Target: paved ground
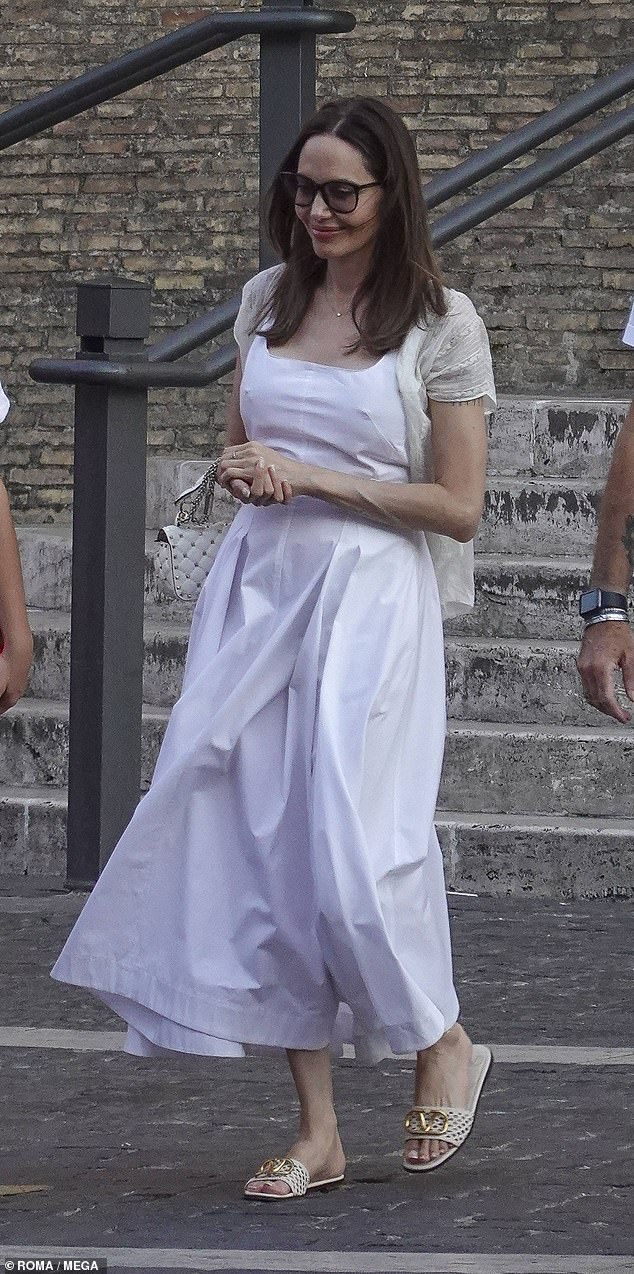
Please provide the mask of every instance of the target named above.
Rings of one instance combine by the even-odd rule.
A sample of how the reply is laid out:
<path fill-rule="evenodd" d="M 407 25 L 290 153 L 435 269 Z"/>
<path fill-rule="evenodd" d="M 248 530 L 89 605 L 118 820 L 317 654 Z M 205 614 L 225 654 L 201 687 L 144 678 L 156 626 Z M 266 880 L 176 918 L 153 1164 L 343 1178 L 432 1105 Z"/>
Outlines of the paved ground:
<path fill-rule="evenodd" d="M 346 1186 L 335 1191 L 272 1205 L 251 1204 L 240 1197 L 243 1181 L 264 1156 L 287 1148 L 295 1121 L 292 1089 L 283 1062 L 211 1060 L 175 1056 L 172 1062 L 132 1058 L 116 1049 L 123 1023 L 87 993 L 51 981 L 49 971 L 84 897 L 6 880 L 0 883 L 0 1114 L 0 1258 L 38 1254 L 109 1255 L 109 1269 L 232 1270 L 447 1274 L 620 1274 L 634 1271 L 631 1092 L 634 1065 L 631 990 L 632 905 L 619 900 L 568 904 L 460 898 L 451 901 L 457 979 L 466 1029 L 499 1052 L 473 1136 L 453 1162 L 432 1175 L 414 1176 L 400 1169 L 400 1119 L 409 1102 L 412 1062 L 404 1059 L 365 1069 L 349 1059 L 336 1065 L 336 1087 L 342 1135 L 349 1156 Z M 7 1188 L 44 1185 L 44 1190 L 15 1194 Z"/>

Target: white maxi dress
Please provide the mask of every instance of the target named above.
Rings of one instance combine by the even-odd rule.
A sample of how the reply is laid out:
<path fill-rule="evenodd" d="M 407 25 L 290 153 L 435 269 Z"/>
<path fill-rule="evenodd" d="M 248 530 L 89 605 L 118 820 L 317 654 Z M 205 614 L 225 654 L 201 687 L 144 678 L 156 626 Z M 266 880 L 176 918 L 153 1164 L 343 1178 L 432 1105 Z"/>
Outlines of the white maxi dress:
<path fill-rule="evenodd" d="M 52 971 L 53 978 L 89 988 L 127 1022 L 126 1051 L 148 1056 L 168 1050 L 214 1056 L 241 1056 L 254 1048 L 340 1049 L 352 1042 L 358 1059 L 367 1063 L 432 1045 L 457 1019 L 443 865 L 433 822 L 445 739 L 445 684 L 441 614 L 435 573 L 423 533 L 389 529 L 314 497 L 297 496 L 287 506 L 241 507 L 224 538 L 194 614 L 182 693 L 171 715 L 152 783 L 98 880 Z M 247 436 L 301 461 L 388 483 L 408 481 L 405 419 L 397 383 L 395 353 L 364 370 L 347 370 L 279 356 L 256 336 L 243 370 L 241 410 Z"/>

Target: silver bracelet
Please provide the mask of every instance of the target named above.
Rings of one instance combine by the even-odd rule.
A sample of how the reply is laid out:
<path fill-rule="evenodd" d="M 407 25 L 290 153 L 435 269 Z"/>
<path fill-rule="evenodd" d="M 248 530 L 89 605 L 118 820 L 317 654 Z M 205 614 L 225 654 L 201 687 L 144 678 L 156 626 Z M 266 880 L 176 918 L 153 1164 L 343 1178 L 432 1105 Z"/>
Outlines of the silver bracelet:
<path fill-rule="evenodd" d="M 585 628 L 598 623 L 607 622 L 628 622 L 628 612 L 620 609 L 607 609 L 592 617 L 588 618 L 585 622 Z"/>

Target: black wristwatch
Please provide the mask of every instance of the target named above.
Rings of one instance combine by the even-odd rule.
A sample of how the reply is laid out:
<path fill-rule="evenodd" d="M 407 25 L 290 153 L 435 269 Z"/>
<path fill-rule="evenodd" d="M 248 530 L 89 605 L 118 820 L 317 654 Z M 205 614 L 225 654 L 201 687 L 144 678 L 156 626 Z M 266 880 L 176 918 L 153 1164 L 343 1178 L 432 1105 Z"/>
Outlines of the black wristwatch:
<path fill-rule="evenodd" d="M 586 620 L 606 610 L 619 610 L 627 612 L 628 603 L 626 596 L 615 592 L 607 591 L 599 588 L 595 588 L 583 592 L 579 599 L 579 614 Z"/>

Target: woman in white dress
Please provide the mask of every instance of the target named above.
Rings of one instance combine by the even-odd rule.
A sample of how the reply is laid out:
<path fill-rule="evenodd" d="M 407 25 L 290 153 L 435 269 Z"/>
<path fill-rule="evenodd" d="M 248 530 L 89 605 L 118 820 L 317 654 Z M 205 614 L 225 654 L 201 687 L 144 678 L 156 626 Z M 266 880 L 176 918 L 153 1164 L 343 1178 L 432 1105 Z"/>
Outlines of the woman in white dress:
<path fill-rule="evenodd" d="M 52 971 L 61 980 L 89 987 L 129 1023 L 125 1049 L 147 1057 L 171 1050 L 240 1058 L 250 1048 L 286 1049 L 300 1104 L 299 1136 L 282 1158 L 269 1159 L 247 1183 L 246 1196 L 269 1201 L 342 1180 L 345 1164 L 333 1101 L 331 1054 L 348 1041 L 362 1062 L 416 1052 L 414 1105 L 407 1115 L 403 1167 L 419 1171 L 438 1167 L 465 1141 L 491 1060 L 488 1048 L 473 1045 L 458 1022 L 442 861 L 433 822 L 446 733 L 442 619 L 473 604 L 473 539 L 484 501 L 487 411 L 495 404 L 487 334 L 469 299 L 444 287 L 431 249 L 414 146 L 399 116 L 378 100 L 363 98 L 329 103 L 307 123 L 273 183 L 268 208 L 270 238 L 284 263 L 247 283 L 236 327 L 239 357 L 218 481 L 243 503 L 222 544 L 194 614 L 182 694 L 172 713 L 151 786 L 105 868 Z"/>

